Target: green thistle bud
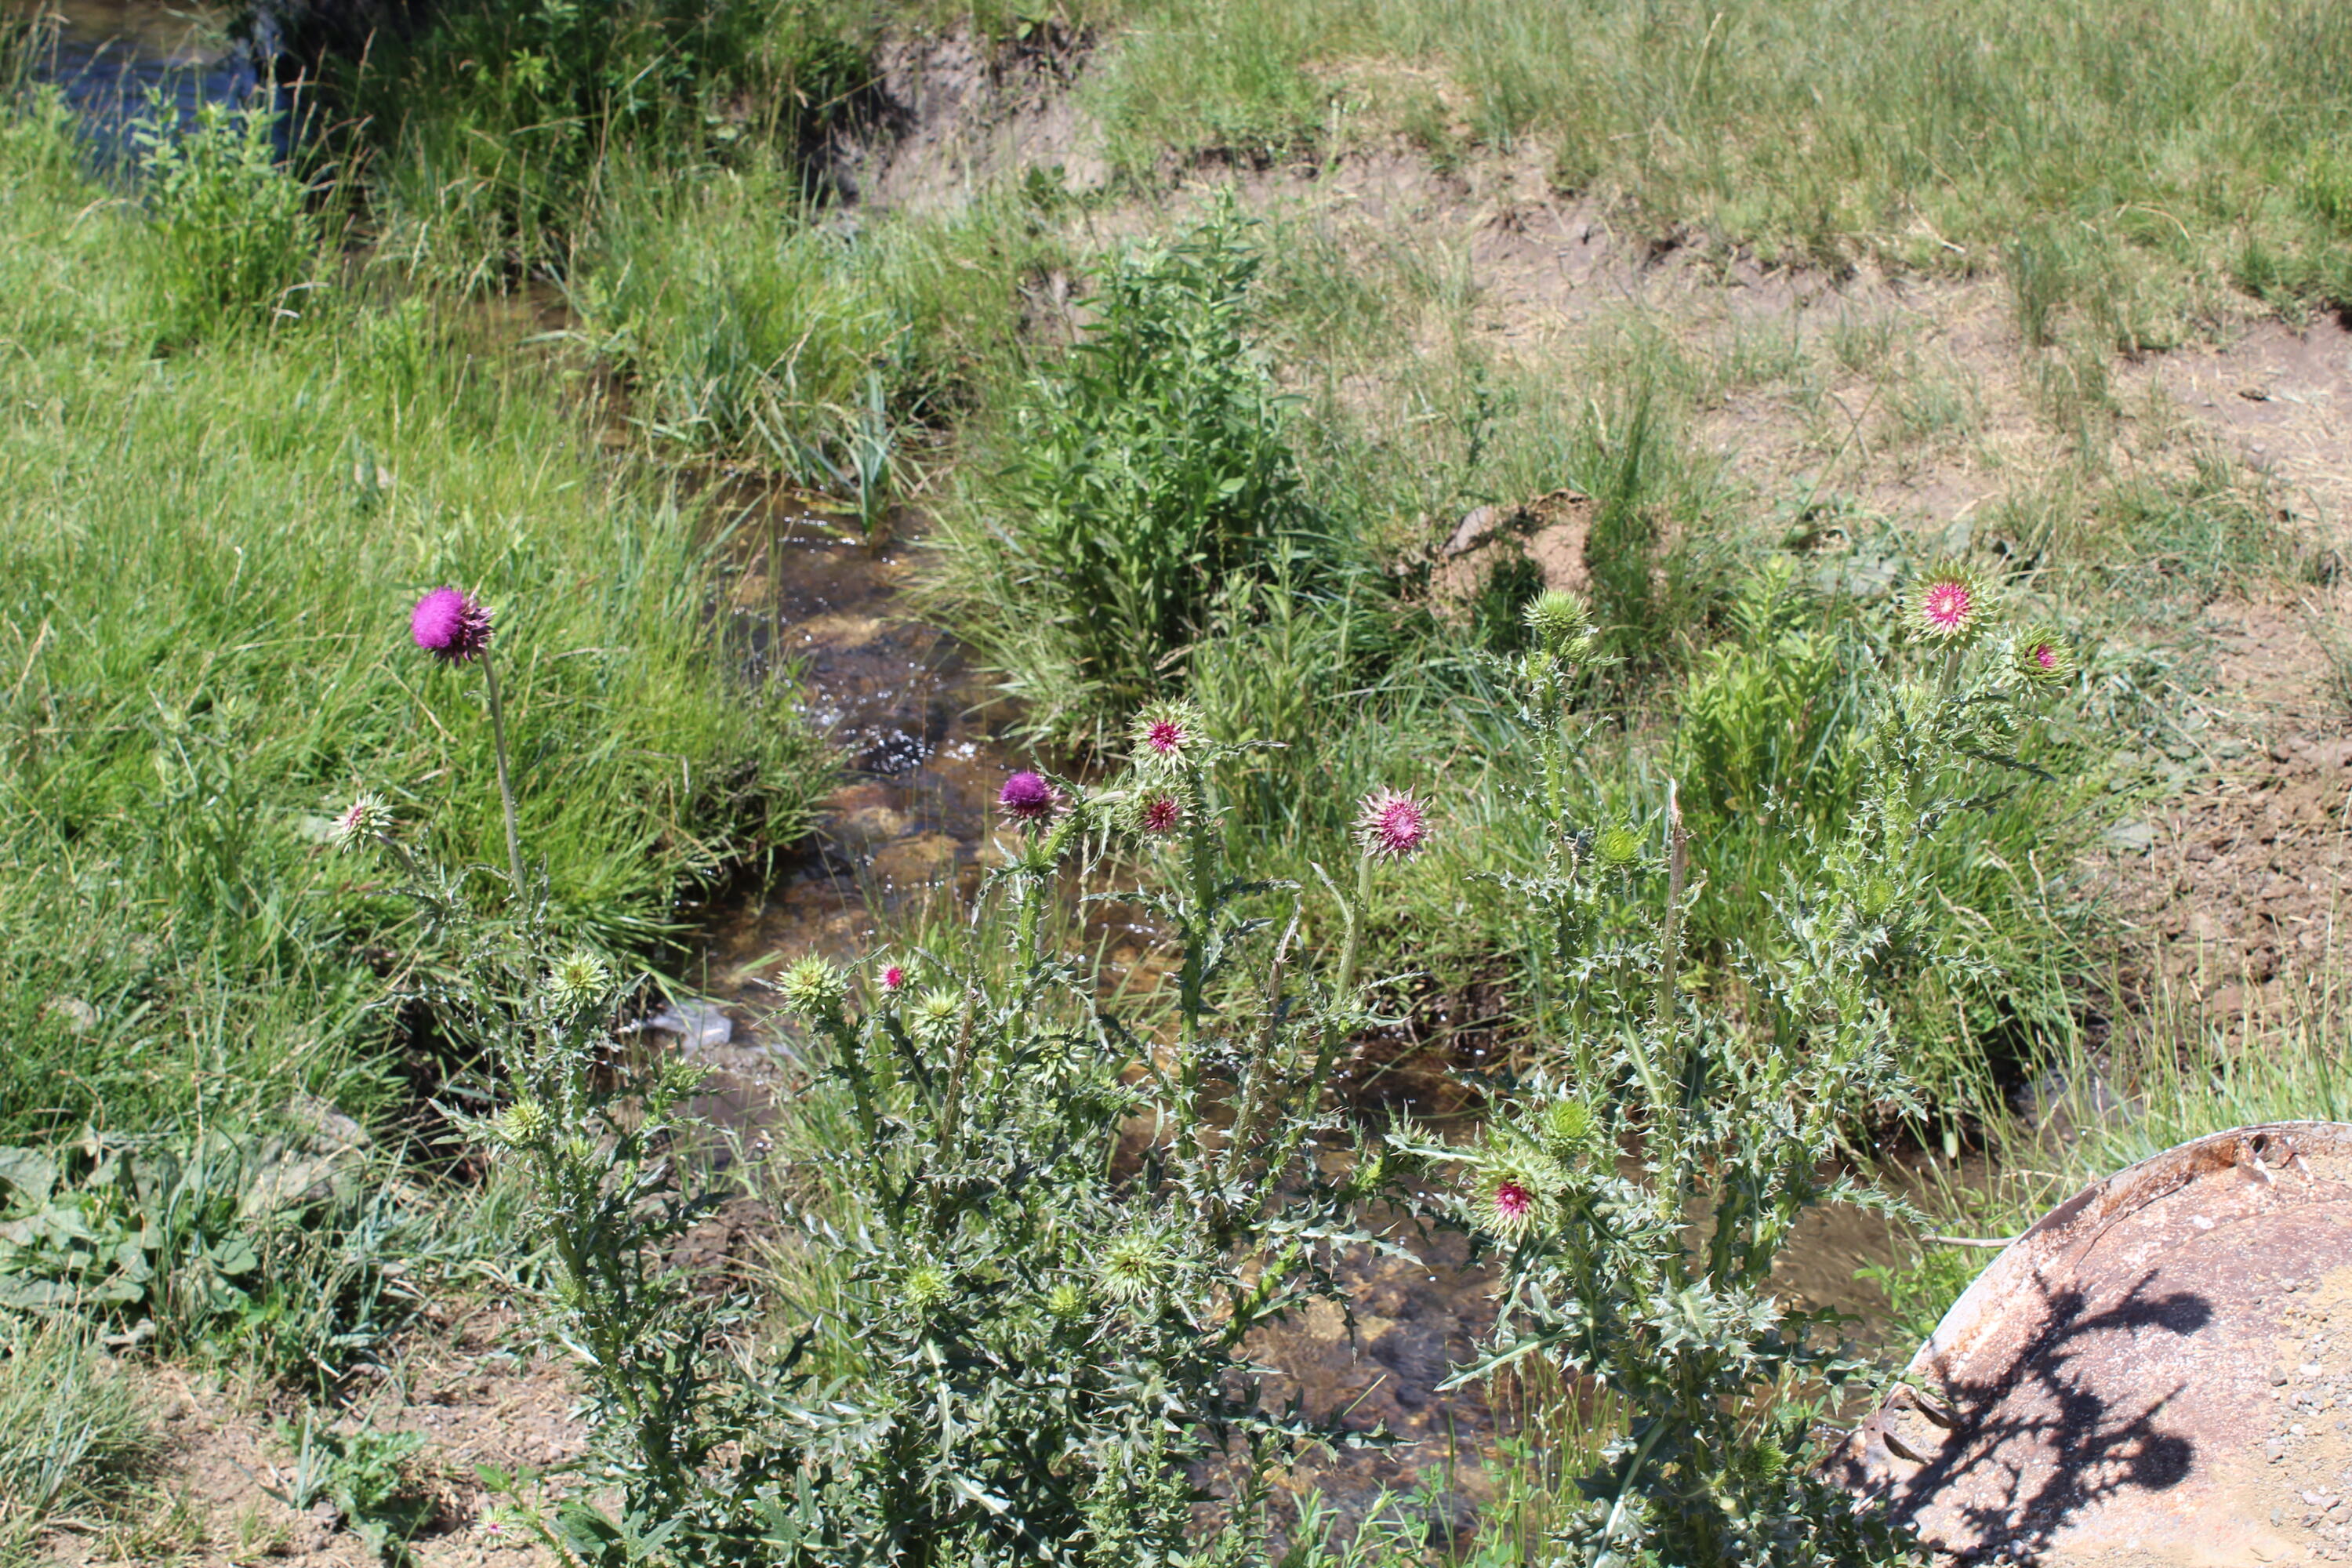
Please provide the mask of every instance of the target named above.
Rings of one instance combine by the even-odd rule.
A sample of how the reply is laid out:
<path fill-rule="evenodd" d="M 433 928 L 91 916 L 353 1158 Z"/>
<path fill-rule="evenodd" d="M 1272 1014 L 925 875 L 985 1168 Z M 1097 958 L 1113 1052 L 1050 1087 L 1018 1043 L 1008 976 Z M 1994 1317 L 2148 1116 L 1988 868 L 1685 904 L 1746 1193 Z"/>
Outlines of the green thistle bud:
<path fill-rule="evenodd" d="M 794 963 L 778 981 L 778 989 L 788 1005 L 806 1017 L 821 1017 L 837 1010 L 845 994 L 845 984 L 840 971 L 820 955 L 810 954 Z"/>
<path fill-rule="evenodd" d="M 1130 1230 L 1113 1239 L 1103 1254 L 1098 1268 L 1102 1291 L 1114 1300 L 1130 1305 L 1143 1300 L 1160 1288 L 1170 1260 L 1159 1237 L 1148 1230 Z"/>
<path fill-rule="evenodd" d="M 1047 1294 L 1045 1303 L 1046 1311 L 1056 1320 L 1066 1323 L 1076 1321 L 1083 1316 L 1087 1309 L 1087 1298 L 1085 1289 L 1075 1282 L 1064 1281 L 1055 1286 Z"/>
<path fill-rule="evenodd" d="M 496 1141 L 509 1149 L 519 1152 L 535 1147 L 547 1138 L 551 1130 L 551 1120 L 544 1107 L 535 1101 L 522 1100 L 508 1108 L 492 1119 L 491 1131 Z"/>
<path fill-rule="evenodd" d="M 598 956 L 583 950 L 575 952 L 556 964 L 546 980 L 549 995 L 557 1007 L 568 1012 L 583 1011 L 604 1002 L 610 992 L 613 981 L 610 970 Z"/>
<path fill-rule="evenodd" d="M 1571 1098 L 1556 1101 L 1546 1110 L 1544 1116 L 1544 1133 L 1547 1141 L 1562 1152 L 1581 1149 L 1594 1130 L 1594 1120 L 1590 1107 L 1582 1100 Z"/>
<path fill-rule="evenodd" d="M 1855 907 L 1864 920 L 1876 921 L 1888 912 L 1895 903 L 1898 890 L 1895 881 L 1885 873 L 1874 870 L 1865 874 L 1855 895 Z"/>
<path fill-rule="evenodd" d="M 943 1272 L 934 1265 L 921 1264 L 908 1271 L 902 1284 L 902 1299 L 908 1310 L 918 1315 L 927 1315 L 943 1302 L 948 1293 L 948 1281 Z"/>
<path fill-rule="evenodd" d="M 1533 599 L 1523 612 L 1523 623 L 1546 652 L 1554 655 L 1573 651 L 1593 635 L 1588 606 L 1579 595 L 1564 590 L 1551 589 Z"/>
<path fill-rule="evenodd" d="M 2038 624 L 2019 634 L 2012 644 L 2012 662 L 2017 672 L 2027 686 L 2039 689 L 2054 688 L 2064 684 L 2074 673 L 2078 664 L 2070 643 L 2053 627 Z"/>
<path fill-rule="evenodd" d="M 1645 847 L 1643 835 L 1631 825 L 1616 824 L 1601 829 L 1594 841 L 1594 852 L 1602 864 L 1616 868 L 1631 868 L 1641 860 Z"/>
<path fill-rule="evenodd" d="M 961 1019 L 962 1001 L 956 992 L 943 988 L 931 988 L 923 992 L 908 1010 L 908 1019 L 910 1031 L 917 1038 L 934 1045 L 946 1041 L 957 1032 Z"/>
<path fill-rule="evenodd" d="M 583 1135 L 574 1133 L 564 1140 L 559 1149 L 565 1163 L 574 1166 L 586 1167 L 595 1163 L 597 1151 L 593 1142 Z"/>

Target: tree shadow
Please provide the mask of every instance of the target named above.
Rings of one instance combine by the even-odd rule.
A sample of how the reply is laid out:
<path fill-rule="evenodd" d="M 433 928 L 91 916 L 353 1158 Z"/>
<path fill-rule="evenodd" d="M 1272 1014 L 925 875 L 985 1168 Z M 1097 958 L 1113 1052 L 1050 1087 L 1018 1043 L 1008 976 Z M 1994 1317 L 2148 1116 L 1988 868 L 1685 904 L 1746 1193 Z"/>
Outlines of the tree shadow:
<path fill-rule="evenodd" d="M 1959 1562 L 1999 1556 L 2030 1562 L 2070 1519 L 2087 1507 L 2131 1491 L 2159 1492 L 2179 1485 L 2190 1472 L 2198 1449 L 2190 1435 L 2161 1427 L 2159 1418 L 2186 1384 L 2182 1382 L 2127 1409 L 2112 1394 L 2128 1383 L 2118 1363 L 2144 1331 L 2186 1338 L 2200 1332 L 2215 1317 L 2208 1300 L 2192 1292 L 2150 1293 L 2151 1270 L 2112 1306 L 2093 1311 L 2088 1293 L 2079 1289 L 2053 1289 L 2037 1278 L 2043 1309 L 2039 1323 L 1996 1378 L 1977 1383 L 1944 1375 L 1941 1412 L 1921 1400 L 1921 1414 L 1944 1427 L 1941 1447 L 1911 1461 L 1894 1447 L 1895 1468 L 1914 1472 L 1890 1481 L 1884 1467 L 1864 1468 L 1864 1451 L 1850 1448 L 1841 1466 L 1848 1488 L 1878 1495 L 1898 1524 L 1922 1524 L 1922 1515 L 1934 1509 L 1950 1542 Z"/>

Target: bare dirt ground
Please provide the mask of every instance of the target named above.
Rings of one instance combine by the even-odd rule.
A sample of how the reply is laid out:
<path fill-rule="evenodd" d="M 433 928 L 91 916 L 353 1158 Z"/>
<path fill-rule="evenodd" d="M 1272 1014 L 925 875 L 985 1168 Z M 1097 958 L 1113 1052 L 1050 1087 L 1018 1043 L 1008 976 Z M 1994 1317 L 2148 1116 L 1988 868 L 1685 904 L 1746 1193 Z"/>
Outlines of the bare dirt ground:
<path fill-rule="evenodd" d="M 2079 458 L 2084 427 L 2054 428 L 2049 388 L 1994 282 L 1770 272 L 1692 240 L 1663 247 L 1626 237 L 1591 206 L 1553 194 L 1536 158 L 1486 158 L 1444 173 L 1409 148 L 1360 150 L 1326 167 L 1248 175 L 1248 199 L 1270 214 L 1323 226 L 1368 260 L 1406 252 L 1459 261 L 1473 328 L 1507 356 L 1571 378 L 1629 321 L 1658 328 L 1695 362 L 1721 365 L 1698 426 L 1705 444 L 1754 494 L 1833 489 L 1907 528 L 1948 536 L 1980 521 L 1999 499 Z M 2206 604 L 2189 634 L 2210 655 L 2177 699 L 2200 719 L 2200 748 L 2171 794 L 2139 809 L 2100 868 L 2134 944 L 2216 1014 L 2232 1016 L 2347 956 L 2338 919 L 2352 778 L 2352 717 L 2330 645 L 2347 624 L 2342 577 Z M 2110 365 L 2112 405 L 2093 423 L 2116 472 L 2180 466 L 2200 450 L 2259 469 L 2315 552 L 2344 551 L 2352 507 L 2352 335 L 2330 321 L 2294 331 L 2248 308 L 2202 343 Z M 514 1348 L 506 1309 L 451 1302 L 445 1322 L 420 1328 L 392 1374 L 353 1395 L 347 1420 L 428 1436 L 420 1473 L 438 1501 L 414 1559 L 428 1566 L 532 1562 L 535 1549 L 485 1524 L 488 1499 L 472 1466 L 550 1466 L 582 1451 L 572 1383 L 561 1364 Z M 967 40 L 885 50 L 886 132 L 836 155 L 843 185 L 874 207 L 942 205 L 1027 167 L 1048 168 L 1067 190 L 1099 189 L 1108 166 L 1056 63 L 1042 54 L 992 62 Z M 164 1365 L 143 1374 L 170 1436 L 157 1517 L 134 1531 L 54 1539 L 60 1562 L 363 1564 L 373 1553 L 327 1510 L 299 1515 L 270 1498 L 292 1461 L 269 1399 Z M 1310 1318 L 1272 1351 L 1318 1398 L 1442 1444 L 1444 1415 L 1425 1394 L 1465 1345 L 1426 1328 L 1425 1279 L 1408 1268 L 1376 1281 L 1353 1344 L 1336 1323 Z M 859 878 L 970 861 L 943 805 L 875 785 L 845 791 L 822 903 L 833 929 Z M 1142 231 L 1188 205 L 1182 193 L 1165 205 L 1129 204 L 1088 215 L 1096 234 Z M 1362 1486 L 1406 1482 L 1423 1459 L 1403 1454 L 1355 1462 Z M 740 941 L 726 960 L 740 984 L 754 954 Z M 1461 523 L 1433 519 L 1433 550 Z"/>

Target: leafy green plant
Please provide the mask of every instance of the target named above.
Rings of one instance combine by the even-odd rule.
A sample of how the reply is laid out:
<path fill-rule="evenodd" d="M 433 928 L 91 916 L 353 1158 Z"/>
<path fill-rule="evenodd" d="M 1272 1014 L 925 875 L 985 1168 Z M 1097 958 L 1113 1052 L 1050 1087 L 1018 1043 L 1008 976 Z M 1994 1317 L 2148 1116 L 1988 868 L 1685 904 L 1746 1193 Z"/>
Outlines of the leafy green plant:
<path fill-rule="evenodd" d="M 281 160 L 277 143 L 278 114 L 265 100 L 239 106 L 210 101 L 199 106 L 192 124 L 179 127 L 177 104 L 158 94 L 134 133 L 154 236 L 159 284 L 173 306 L 172 331 L 184 337 L 202 337 L 216 328 L 273 324 L 306 314 L 302 292 L 312 286 L 321 258 L 322 233 L 307 186 Z"/>
<path fill-rule="evenodd" d="M 77 1314 L 170 1352 L 222 1355 L 248 1367 L 330 1387 L 408 1318 L 420 1299 L 409 1273 L 447 1247 L 432 1239 L 430 1217 L 355 1148 L 208 1131 L 194 1137 L 87 1135 L 79 1143 L 51 1151 L 0 1148 L 0 1309 Z"/>
<path fill-rule="evenodd" d="M 1065 363 L 1035 377 L 1013 412 L 1003 437 L 1004 468 L 971 503 L 979 514 L 949 537 L 961 596 L 1003 615 L 1001 630 L 969 616 L 978 642 L 1032 710 L 1027 723 L 1043 735 L 1096 734 L 1171 679 L 1231 575 L 1257 573 L 1291 540 L 1322 555 L 1288 428 L 1287 407 L 1251 333 L 1251 289 L 1261 261 L 1229 195 L 1202 224 L 1169 246 L 1149 241 L 1128 249 L 1101 282 L 1095 323 Z"/>

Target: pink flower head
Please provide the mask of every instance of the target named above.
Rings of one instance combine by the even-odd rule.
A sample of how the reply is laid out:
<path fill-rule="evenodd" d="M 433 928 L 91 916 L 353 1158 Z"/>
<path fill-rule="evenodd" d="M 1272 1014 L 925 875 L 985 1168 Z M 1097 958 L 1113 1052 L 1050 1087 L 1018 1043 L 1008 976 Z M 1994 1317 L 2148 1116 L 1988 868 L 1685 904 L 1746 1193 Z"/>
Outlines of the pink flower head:
<path fill-rule="evenodd" d="M 1171 795 L 1158 795 L 1148 797 L 1142 804 L 1138 817 L 1138 824 L 1143 833 L 1155 837 L 1163 837 L 1175 831 L 1181 823 L 1182 812 L 1181 804 Z"/>
<path fill-rule="evenodd" d="M 1940 563 L 1919 583 L 1912 596 L 1906 617 L 1914 635 L 1929 641 L 1953 645 L 1971 641 L 1990 619 L 1990 594 L 1987 584 L 1973 572 L 1957 561 Z"/>
<path fill-rule="evenodd" d="M 1034 772 L 1024 771 L 1011 775 L 1001 789 L 998 803 L 1008 817 L 1022 823 L 1041 823 L 1052 816 L 1057 802 L 1057 793 L 1046 780 Z"/>
<path fill-rule="evenodd" d="M 489 612 L 456 588 L 441 587 L 420 598 L 412 614 L 412 634 L 416 646 L 451 663 L 463 663 L 478 656 L 488 647 L 493 634 Z"/>
<path fill-rule="evenodd" d="M 1506 1179 L 1497 1184 L 1492 1201 L 1496 1214 L 1506 1221 L 1515 1223 L 1525 1220 L 1531 1212 L 1534 1205 L 1533 1194 L 1527 1187 L 1513 1180 Z"/>
<path fill-rule="evenodd" d="M 1192 702 L 1180 700 L 1156 702 L 1145 708 L 1133 720 L 1129 729 L 1138 765 L 1147 771 L 1163 770 L 1188 763 L 1201 751 L 1207 738 L 1203 715 Z"/>
<path fill-rule="evenodd" d="M 884 989 L 888 993 L 897 993 L 904 987 L 908 975 L 902 966 L 892 964 L 885 969 L 881 977 Z"/>
<path fill-rule="evenodd" d="M 1380 788 L 1363 798 L 1355 825 L 1356 840 L 1366 856 L 1402 859 L 1416 853 L 1425 845 L 1431 830 L 1427 807 L 1410 793 Z"/>

